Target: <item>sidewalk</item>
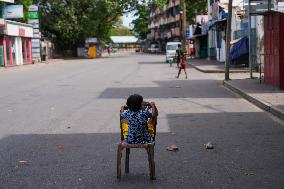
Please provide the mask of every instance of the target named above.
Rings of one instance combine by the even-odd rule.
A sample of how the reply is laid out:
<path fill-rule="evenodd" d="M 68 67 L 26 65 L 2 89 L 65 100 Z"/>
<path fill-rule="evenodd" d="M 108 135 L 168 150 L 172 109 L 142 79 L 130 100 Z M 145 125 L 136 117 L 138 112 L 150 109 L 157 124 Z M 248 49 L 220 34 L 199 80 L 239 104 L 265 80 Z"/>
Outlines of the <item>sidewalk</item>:
<path fill-rule="evenodd" d="M 280 119 L 284 120 L 284 90 L 281 90 L 278 88 L 264 83 L 260 84 L 259 79 L 247 79 L 245 75 L 240 74 L 249 72 L 248 68 L 238 67 L 231 67 L 230 70 L 231 75 L 234 79 L 234 75 L 237 74 L 236 79 L 228 81 L 224 81 L 224 86 L 237 93 L 244 98 L 257 106 L 262 109 L 271 113 Z M 188 64 L 199 71 L 205 73 L 225 73 L 225 67 L 224 63 L 218 63 L 217 61 L 211 60 L 209 61 L 205 59 L 189 59 Z"/>
<path fill-rule="evenodd" d="M 260 108 L 271 113 L 277 117 L 283 120 L 284 120 L 284 90 L 280 90 L 279 88 L 269 85 L 265 84 L 264 83 L 260 84 L 259 79 L 237 79 L 239 80 L 224 81 L 224 86 L 237 93 L 241 96 L 247 100 L 251 102 Z"/>
<path fill-rule="evenodd" d="M 188 64 L 199 71 L 205 73 L 225 73 L 225 65 L 224 63 L 220 63 L 215 60 L 199 59 L 188 59 Z M 231 73 L 245 73 L 249 72 L 249 70 L 248 68 L 240 67 L 231 67 L 230 70 Z"/>
<path fill-rule="evenodd" d="M 17 70 L 25 68 L 29 68 L 37 66 L 41 66 L 43 65 L 55 63 L 62 62 L 65 60 L 63 59 L 50 59 L 48 60 L 43 62 L 39 62 L 32 64 L 23 65 L 8 67 L 0 67 L 0 73 L 6 72 L 9 71 Z"/>

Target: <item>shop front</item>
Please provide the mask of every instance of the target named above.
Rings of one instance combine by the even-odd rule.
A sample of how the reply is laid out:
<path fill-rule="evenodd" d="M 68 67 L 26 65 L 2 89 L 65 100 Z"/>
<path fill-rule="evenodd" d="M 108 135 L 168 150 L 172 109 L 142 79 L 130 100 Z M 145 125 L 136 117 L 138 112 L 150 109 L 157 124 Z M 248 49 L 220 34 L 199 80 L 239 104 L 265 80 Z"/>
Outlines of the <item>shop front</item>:
<path fill-rule="evenodd" d="M 33 35 L 33 29 L 31 25 L 21 23 L 12 21 L 6 20 L 1 19 L 0 22 L 1 29 L 0 44 L 0 57 L 0 62 L 1 66 L 9 67 L 14 66 L 28 64 L 32 64 L 32 51 L 31 42 Z"/>

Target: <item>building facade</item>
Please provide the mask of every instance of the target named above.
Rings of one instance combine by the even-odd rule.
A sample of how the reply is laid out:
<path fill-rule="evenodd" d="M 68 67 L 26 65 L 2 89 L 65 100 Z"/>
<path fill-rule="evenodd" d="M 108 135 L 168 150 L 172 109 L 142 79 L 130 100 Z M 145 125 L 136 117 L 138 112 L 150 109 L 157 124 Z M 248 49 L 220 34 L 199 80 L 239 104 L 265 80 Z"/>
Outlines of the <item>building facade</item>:
<path fill-rule="evenodd" d="M 181 35 L 182 14 L 180 6 L 181 3 L 180 0 L 168 0 L 166 5 L 162 8 L 156 7 L 152 7 L 152 9 L 150 15 L 150 21 L 148 27 L 150 31 L 150 32 L 147 36 L 148 47 L 150 44 L 154 43 L 158 44 L 159 47 L 161 51 L 165 51 L 166 44 L 167 42 L 176 41 L 181 41 L 182 33 Z"/>
<path fill-rule="evenodd" d="M 2 55 L 0 58 L 0 65 L 3 66 L 7 67 L 26 64 L 31 64 L 32 62 L 32 55 L 31 40 L 33 36 L 33 29 L 31 25 L 8 20 L 0 19 L 1 26 L 0 35 L 0 54 Z"/>
<path fill-rule="evenodd" d="M 208 17 L 209 21 L 208 42 L 208 56 L 213 59 L 215 59 L 219 62 L 225 62 L 226 52 L 226 30 L 227 26 L 228 6 L 229 0 L 208 0 Z M 245 16 L 244 7 L 244 1 L 240 0 L 234 0 L 233 3 L 232 27 L 231 38 L 232 40 L 236 40 L 248 35 L 248 21 Z"/>

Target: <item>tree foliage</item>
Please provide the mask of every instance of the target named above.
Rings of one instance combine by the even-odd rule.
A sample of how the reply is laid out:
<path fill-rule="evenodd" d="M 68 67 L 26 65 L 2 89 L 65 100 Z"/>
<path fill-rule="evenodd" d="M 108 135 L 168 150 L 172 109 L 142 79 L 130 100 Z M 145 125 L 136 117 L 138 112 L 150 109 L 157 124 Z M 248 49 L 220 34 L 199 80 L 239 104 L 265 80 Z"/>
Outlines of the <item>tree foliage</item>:
<path fill-rule="evenodd" d="M 133 27 L 133 31 L 138 34 L 139 37 L 143 39 L 145 39 L 147 35 L 148 31 L 149 32 L 148 28 L 148 24 L 150 17 L 150 9 L 148 5 L 147 4 L 143 4 L 143 5 L 138 6 L 136 11 L 134 15 L 137 18 L 132 21 Z"/>
<path fill-rule="evenodd" d="M 145 0 L 144 1 L 140 1 L 136 6 L 135 14 L 133 15 L 137 18 L 132 21 L 133 27 L 134 25 L 133 31 L 138 34 L 139 37 L 143 39 L 145 39 L 149 31 L 148 29 L 148 25 L 150 18 L 150 14 L 151 8 L 157 7 L 161 8 L 165 7 L 164 6 L 167 2 L 167 0 L 148 0 L 150 1 Z"/>
<path fill-rule="evenodd" d="M 133 35 L 133 33 L 128 27 L 123 26 L 116 28 L 112 28 L 110 34 L 112 36 L 129 36 Z"/>
<path fill-rule="evenodd" d="M 59 47 L 65 49 L 72 48 L 79 44 L 83 44 L 85 39 L 89 37 L 96 37 L 103 41 L 107 41 L 111 33 L 112 29 L 124 12 L 131 11 L 135 8 L 139 0 L 66 0 L 40 0 L 41 22 L 41 28 L 45 36 L 51 38 L 58 48 Z"/>
<path fill-rule="evenodd" d="M 187 18 L 190 23 L 192 23 L 194 20 L 196 15 L 201 14 L 206 14 L 207 12 L 207 0 L 186 0 L 185 3 L 186 1 L 187 14 Z"/>

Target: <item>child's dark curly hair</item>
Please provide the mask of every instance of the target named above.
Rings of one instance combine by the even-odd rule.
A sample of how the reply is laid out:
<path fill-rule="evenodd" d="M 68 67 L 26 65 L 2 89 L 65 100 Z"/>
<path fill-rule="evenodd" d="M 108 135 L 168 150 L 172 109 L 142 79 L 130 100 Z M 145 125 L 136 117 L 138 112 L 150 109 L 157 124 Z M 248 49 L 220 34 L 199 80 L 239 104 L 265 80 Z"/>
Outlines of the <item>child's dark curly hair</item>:
<path fill-rule="evenodd" d="M 126 104 L 128 107 L 130 111 L 132 111 L 136 112 L 140 110 L 141 110 L 143 101 L 143 97 L 141 95 L 137 94 L 135 94 L 131 95 L 127 100 L 127 103 Z"/>

